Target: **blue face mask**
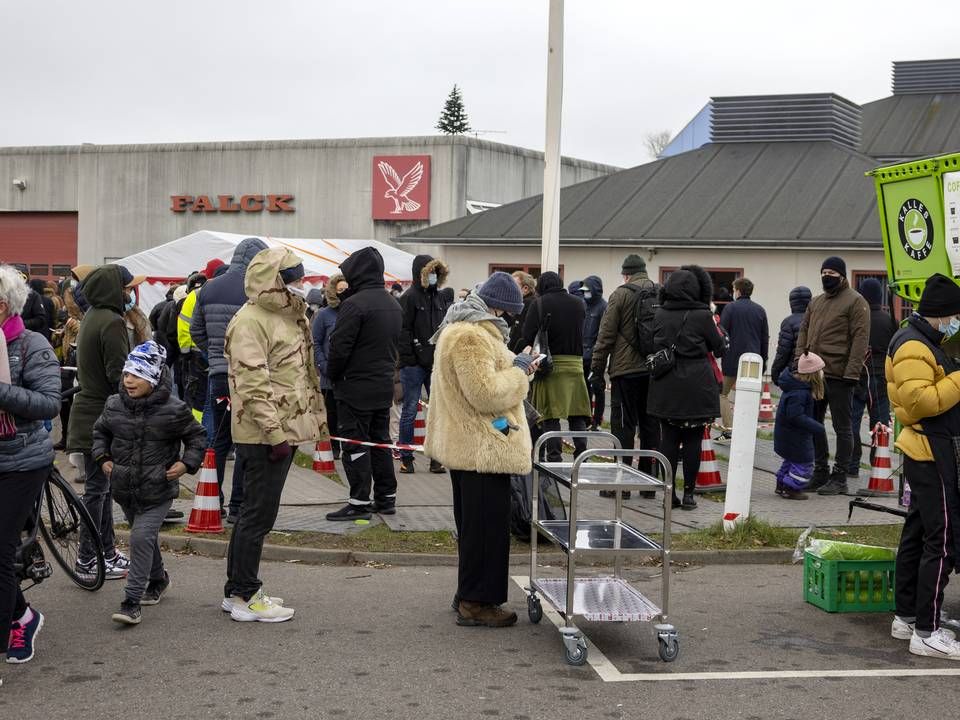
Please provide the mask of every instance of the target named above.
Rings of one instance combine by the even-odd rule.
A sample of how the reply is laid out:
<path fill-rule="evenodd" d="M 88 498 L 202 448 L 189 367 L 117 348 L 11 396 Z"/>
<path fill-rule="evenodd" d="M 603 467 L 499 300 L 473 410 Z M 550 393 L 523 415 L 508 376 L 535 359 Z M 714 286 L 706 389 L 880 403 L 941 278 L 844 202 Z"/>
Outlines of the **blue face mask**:
<path fill-rule="evenodd" d="M 438 278 L 436 273 L 432 273 L 428 274 L 428 284 L 432 286 L 436 285 L 438 281 Z"/>
<path fill-rule="evenodd" d="M 592 298 L 592 293 L 589 291 L 584 291 L 583 294 L 583 299 L 588 300 Z"/>
<path fill-rule="evenodd" d="M 126 302 L 123 309 L 125 313 L 133 309 L 136 305 L 136 301 L 135 297 L 131 297 L 128 302 Z"/>
<path fill-rule="evenodd" d="M 947 325 L 940 323 L 938 327 L 939 331 L 943 333 L 945 341 L 954 336 L 960 329 L 960 317 L 953 317 Z"/>

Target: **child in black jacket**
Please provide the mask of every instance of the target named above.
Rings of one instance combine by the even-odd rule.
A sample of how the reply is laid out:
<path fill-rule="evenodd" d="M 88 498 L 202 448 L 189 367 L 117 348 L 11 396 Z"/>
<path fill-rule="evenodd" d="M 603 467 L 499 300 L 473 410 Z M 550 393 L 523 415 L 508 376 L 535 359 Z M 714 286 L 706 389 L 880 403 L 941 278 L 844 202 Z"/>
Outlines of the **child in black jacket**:
<path fill-rule="evenodd" d="M 206 434 L 185 403 L 171 396 L 172 379 L 165 363 L 165 350 L 153 341 L 147 341 L 134 349 L 129 355 L 123 369 L 120 392 L 109 397 L 94 427 L 92 455 L 111 482 L 113 497 L 122 508 L 130 524 L 130 563 L 124 600 L 112 619 L 123 624 L 138 624 L 141 619 L 141 605 L 156 605 L 171 582 L 161 559 L 158 536 L 162 522 L 179 492 L 179 478 L 186 473 L 194 474 L 201 465 L 206 445 Z"/>

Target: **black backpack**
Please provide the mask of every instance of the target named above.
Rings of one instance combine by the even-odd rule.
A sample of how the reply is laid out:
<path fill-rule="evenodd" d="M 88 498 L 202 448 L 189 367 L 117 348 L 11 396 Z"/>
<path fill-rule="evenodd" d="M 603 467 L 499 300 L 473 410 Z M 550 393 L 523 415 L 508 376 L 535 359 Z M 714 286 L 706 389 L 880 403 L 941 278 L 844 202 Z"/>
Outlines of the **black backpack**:
<path fill-rule="evenodd" d="M 628 283 L 623 286 L 627 288 L 633 292 L 634 311 L 634 331 L 633 338 L 627 338 L 640 356 L 645 358 L 655 352 L 653 322 L 656 310 L 659 306 L 659 297 L 660 289 L 658 285 L 649 281 L 648 285 L 644 286 Z"/>

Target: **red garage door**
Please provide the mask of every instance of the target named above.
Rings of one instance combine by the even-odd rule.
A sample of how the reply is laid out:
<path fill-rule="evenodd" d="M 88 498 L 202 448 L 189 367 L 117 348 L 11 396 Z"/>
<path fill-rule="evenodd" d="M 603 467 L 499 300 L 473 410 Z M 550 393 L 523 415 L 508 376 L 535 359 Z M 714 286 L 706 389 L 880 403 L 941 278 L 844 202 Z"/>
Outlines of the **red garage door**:
<path fill-rule="evenodd" d="M 78 215 L 73 212 L 0 212 L 0 262 L 17 265 L 32 278 L 55 279 L 70 275 L 70 268 L 77 264 Z"/>

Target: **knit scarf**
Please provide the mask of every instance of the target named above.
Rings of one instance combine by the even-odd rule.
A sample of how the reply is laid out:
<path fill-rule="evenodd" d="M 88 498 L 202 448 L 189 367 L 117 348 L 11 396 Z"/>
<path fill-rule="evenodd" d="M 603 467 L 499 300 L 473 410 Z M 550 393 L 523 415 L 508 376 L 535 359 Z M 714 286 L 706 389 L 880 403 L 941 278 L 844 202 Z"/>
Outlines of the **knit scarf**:
<path fill-rule="evenodd" d="M 11 376 L 7 347 L 8 343 L 20 336 L 25 328 L 22 318 L 18 315 L 13 315 L 3 323 L 0 335 L 0 383 L 11 384 Z M 16 427 L 12 415 L 4 410 L 0 409 L 0 439 L 8 439 L 16 436 Z"/>
<path fill-rule="evenodd" d="M 451 305 L 436 332 L 428 341 L 432 344 L 436 344 L 442 332 L 447 325 L 457 322 L 479 323 L 485 321 L 492 322 L 502 334 L 505 342 L 509 337 L 509 327 L 503 319 L 490 313 L 486 304 L 474 291 L 462 300 Z"/>

